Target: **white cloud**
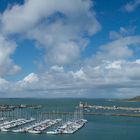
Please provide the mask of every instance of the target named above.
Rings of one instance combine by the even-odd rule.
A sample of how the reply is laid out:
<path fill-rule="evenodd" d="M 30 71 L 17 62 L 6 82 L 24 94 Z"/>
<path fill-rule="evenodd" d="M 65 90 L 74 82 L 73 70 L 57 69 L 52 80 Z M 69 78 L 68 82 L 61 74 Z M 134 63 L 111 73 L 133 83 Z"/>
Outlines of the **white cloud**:
<path fill-rule="evenodd" d="M 72 72 L 73 77 L 76 79 L 87 80 L 86 77 L 85 73 L 83 72 L 82 67 L 81 69 L 75 72 Z"/>
<path fill-rule="evenodd" d="M 140 0 L 134 0 L 128 3 L 124 6 L 124 10 L 128 12 L 133 12 L 140 4 Z"/>
<path fill-rule="evenodd" d="M 131 61 L 127 61 L 123 60 L 117 61 L 109 61 L 109 59 L 106 63 L 106 61 L 102 61 L 99 65 L 98 69 L 95 68 L 98 66 L 90 66 L 89 64 L 85 64 L 83 68 L 76 71 L 58 71 L 51 68 L 50 70 L 45 73 L 40 74 L 35 82 L 27 82 L 31 80 L 24 80 L 27 79 L 33 79 L 28 77 L 35 77 L 30 75 L 34 75 L 36 74 L 31 74 L 23 79 L 22 81 L 18 82 L 17 86 L 15 89 L 19 91 L 28 91 L 29 96 L 37 96 L 33 94 L 36 92 L 45 97 L 75 97 L 77 96 L 86 97 L 131 97 L 139 94 L 138 92 L 133 92 L 133 94 L 130 94 L 130 91 L 134 90 L 135 91 L 135 89 L 139 90 L 140 82 L 140 64 L 136 62 L 139 60 Z M 18 90 L 19 88 L 20 86 L 20 90 Z"/>
<path fill-rule="evenodd" d="M 56 64 L 61 65 L 68 64 L 72 62 L 74 62 L 74 60 L 77 60 L 79 58 L 80 54 L 80 49 L 78 45 L 72 42 L 67 42 L 69 43 L 58 44 L 58 46 L 51 49 L 51 51 L 49 51 L 49 54 L 48 52 L 45 59 L 47 63 L 48 62 L 52 64 Z"/>
<path fill-rule="evenodd" d="M 90 12 L 90 9 L 92 5 L 92 2 L 89 0 L 85 1 L 81 0 L 74 1 L 74 0 L 69 1 L 67 0 L 61 0 L 57 1 L 53 0 L 45 0 L 39 1 L 41 0 L 36 0 L 36 2 L 33 1 L 35 0 L 29 0 L 25 1 L 24 5 L 16 5 L 11 8 L 12 9 L 7 9 L 4 13 L 1 18 L 1 20 L 3 24 L 4 30 L 8 32 L 9 33 L 18 33 L 23 31 L 23 32 L 28 30 L 38 23 L 41 19 L 46 18 L 57 12 L 59 12 L 65 15 L 69 20 L 73 20 L 73 24 L 84 24 L 85 26 L 85 30 L 87 30 L 89 34 L 94 34 L 97 30 L 98 32 L 99 24 L 95 18 L 95 13 L 94 11 Z M 85 20 L 89 20 L 90 18 L 90 22 L 88 21 L 83 22 Z M 78 22 L 78 23 L 76 22 L 80 20 L 82 20 L 82 22 Z M 10 23 L 8 22 L 11 21 Z"/>
<path fill-rule="evenodd" d="M 52 66 L 51 69 L 52 70 L 58 72 L 63 72 L 64 70 L 62 66 L 58 67 L 60 66 L 54 65 L 56 66 Z"/>
<path fill-rule="evenodd" d="M 23 79 L 23 82 L 28 83 L 32 83 L 40 81 L 39 80 L 38 76 L 36 75 L 38 74 L 32 73 L 30 74 Z"/>
<path fill-rule="evenodd" d="M 135 63 L 140 64 L 140 59 L 137 59 L 135 62 Z"/>
<path fill-rule="evenodd" d="M 121 69 L 121 61 L 115 61 L 111 63 L 109 61 L 109 63 L 106 67 L 106 69 Z"/>
<path fill-rule="evenodd" d="M 31 73 L 24 78 L 24 79 L 17 82 L 17 85 L 21 87 L 21 89 L 24 88 L 30 87 L 35 84 L 39 81 L 39 79 L 38 75 L 34 73 Z M 17 86 L 17 88 L 18 88 L 18 87 Z"/>
<path fill-rule="evenodd" d="M 11 84 L 10 91 L 11 96 L 15 96 L 13 95 L 16 94 L 14 95 L 19 97 L 22 96 L 20 97 L 24 96 L 24 97 L 28 95 L 23 96 L 25 95 L 22 95 L 23 94 L 25 94 L 23 93 L 32 89 L 36 89 L 40 83 L 39 84 L 39 79 L 38 75 L 34 73 L 31 73 L 29 74 L 21 80 L 13 83 L 14 82 L 9 83 Z M 20 93 L 22 94 L 20 95 L 19 93 Z M 33 94 L 32 96 L 34 96 Z"/>
<path fill-rule="evenodd" d="M 114 31 L 110 32 L 110 39 L 114 40 L 101 46 L 96 54 L 86 60 L 82 60 L 83 65 L 79 68 L 75 70 L 67 68 L 67 65 L 77 61 L 80 57 L 81 52 L 87 45 L 90 40 L 86 39 L 93 35 L 102 28 L 96 18 L 96 14 L 92 7 L 93 5 L 92 1 L 88 0 L 59 0 L 56 4 L 56 0 L 35 0 L 26 0 L 24 5 L 16 5 L 11 8 L 6 10 L 0 17 L 1 31 L 0 44 L 0 77 L 7 75 L 14 74 L 18 72 L 20 68 L 12 62 L 11 56 L 14 52 L 16 48 L 16 44 L 4 38 L 3 36 L 10 36 L 18 34 L 18 36 L 37 41 L 37 47 L 45 49 L 45 54 L 44 59 L 47 64 L 48 70 L 42 73 L 31 73 L 23 78 L 23 79 L 16 82 L 7 82 L 4 78 L 0 78 L 0 91 L 7 93 L 10 91 L 7 96 L 29 97 L 33 96 L 37 97 L 78 97 L 76 96 L 85 97 L 98 97 L 96 96 L 105 97 L 119 97 L 134 96 L 129 92 L 133 90 L 134 95 L 137 95 L 139 90 L 140 84 L 140 59 L 130 61 L 129 58 L 132 58 L 135 53 L 134 49 L 131 47 L 139 47 L 140 43 L 140 36 L 130 36 L 132 29 L 131 31 L 123 27 L 120 27 L 119 32 Z M 134 91 L 133 89 L 137 89 L 138 91 Z"/>
<path fill-rule="evenodd" d="M 3 92 L 7 90 L 9 86 L 9 82 L 4 79 L 0 77 L 0 92 Z"/>
<path fill-rule="evenodd" d="M 130 37 L 125 37 L 111 42 L 107 44 L 100 46 L 100 49 L 95 56 L 86 60 L 82 67 L 77 70 L 66 70 L 65 67 L 55 65 L 51 67 L 45 72 L 37 75 L 35 74 L 30 74 L 18 83 L 16 89 L 20 88 L 21 90 L 29 92 L 29 96 L 34 96 L 35 90 L 40 95 L 48 97 L 60 97 L 64 96 L 69 97 L 75 97 L 77 96 L 86 97 L 130 97 L 140 94 L 137 92 L 133 92 L 133 95 L 129 92 L 136 89 L 139 90 L 140 84 L 140 66 L 139 59 L 133 60 L 130 61 L 128 58 L 133 55 L 134 51 L 130 48 L 133 46 L 138 47 L 140 43 L 140 36 L 128 36 Z M 36 82 L 28 82 L 32 80 Z M 34 80 L 34 78 L 37 79 L 38 80 Z"/>
<path fill-rule="evenodd" d="M 112 40 L 114 40 L 126 37 L 127 36 L 133 35 L 135 31 L 136 27 L 135 26 L 133 27 L 126 28 L 124 27 L 120 27 L 119 31 L 118 32 L 116 31 L 110 31 L 109 34 L 109 38 Z"/>
<path fill-rule="evenodd" d="M 0 20 L 3 34 L 20 34 L 24 35 L 24 37 L 35 40 L 39 46 L 45 48 L 46 52 L 45 59 L 47 63 L 59 65 L 68 64 L 72 62 L 77 60 L 80 56 L 80 50 L 87 46 L 88 40 L 85 36 L 91 36 L 100 30 L 101 26 L 97 20 L 95 11 L 91 9 L 93 5 L 92 1 L 88 0 L 87 1 L 79 0 L 58 0 L 60 1 L 52 0 L 36 0 L 36 2 L 33 0 L 28 0 L 22 5 L 16 5 L 11 8 L 6 10 L 1 16 Z"/>
<path fill-rule="evenodd" d="M 99 59 L 111 59 L 115 60 L 116 59 L 123 59 L 127 58 L 132 57 L 134 52 L 133 51 L 132 46 L 138 47 L 140 43 L 140 36 L 127 36 L 129 37 L 124 37 L 111 42 L 105 45 L 100 46 L 101 50 L 100 51 L 97 55 L 96 57 Z"/>
<path fill-rule="evenodd" d="M 0 91 L 6 92 L 10 91 L 10 94 L 7 96 L 28 97 L 63 97 L 103 97 L 132 97 L 136 95 L 139 95 L 139 93 L 135 91 L 135 90 L 139 91 L 140 83 L 140 64 L 136 62 L 140 61 L 139 60 L 131 61 L 119 60 L 121 61 L 111 61 L 107 60 L 109 61 L 103 61 L 98 64 L 99 65 L 92 66 L 87 63 L 80 69 L 76 71 L 66 71 L 60 67 L 56 66 L 54 66 L 44 73 L 38 74 L 32 73 L 28 75 L 20 81 L 13 83 L 9 83 L 5 80 L 4 79 L 0 79 L 0 85 L 2 90 Z M 132 93 L 129 92 L 133 90 L 134 90 Z"/>
<path fill-rule="evenodd" d="M 0 76 L 4 76 L 3 77 L 7 75 L 12 75 L 17 73 L 18 71 L 19 73 L 20 67 L 16 65 L 15 65 L 11 58 L 11 56 L 14 52 L 16 48 L 16 44 L 14 42 L 10 41 L 2 36 L 1 34 L 0 37 Z"/>
<path fill-rule="evenodd" d="M 17 33 L 24 32 L 35 26 L 43 16 L 44 17 L 49 15 L 53 12 L 50 10 L 52 7 L 51 5 L 55 2 L 53 2 L 46 0 L 41 0 L 43 1 L 36 0 L 36 2 L 33 1 L 35 0 L 26 0 L 24 5 L 15 5 L 11 8 L 4 11 L 3 15 L 1 16 L 1 20 L 3 27 L 3 31 L 8 34 L 11 33 Z M 55 10 L 54 8 L 53 10 Z M 51 8 L 48 8 L 49 7 Z"/>

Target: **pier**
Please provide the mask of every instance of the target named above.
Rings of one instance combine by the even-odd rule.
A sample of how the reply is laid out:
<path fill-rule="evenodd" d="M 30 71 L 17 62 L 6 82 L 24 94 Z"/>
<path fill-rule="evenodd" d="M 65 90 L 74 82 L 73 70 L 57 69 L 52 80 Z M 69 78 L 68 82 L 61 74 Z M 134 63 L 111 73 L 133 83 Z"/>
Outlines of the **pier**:
<path fill-rule="evenodd" d="M 87 103 L 83 103 L 81 102 L 78 104 L 80 105 L 76 107 L 79 108 L 84 109 L 88 109 L 103 110 L 116 110 L 129 111 L 140 112 L 140 107 L 132 107 L 118 106 L 112 105 L 114 106 L 109 106 L 95 105 L 91 105 Z"/>
<path fill-rule="evenodd" d="M 106 116 L 118 116 L 131 117 L 140 117 L 140 114 L 126 114 L 112 113 L 103 113 L 89 112 L 83 112 L 83 115 L 93 115 Z M 47 114 L 60 115 L 73 115 L 73 112 L 46 112 L 42 114 Z"/>

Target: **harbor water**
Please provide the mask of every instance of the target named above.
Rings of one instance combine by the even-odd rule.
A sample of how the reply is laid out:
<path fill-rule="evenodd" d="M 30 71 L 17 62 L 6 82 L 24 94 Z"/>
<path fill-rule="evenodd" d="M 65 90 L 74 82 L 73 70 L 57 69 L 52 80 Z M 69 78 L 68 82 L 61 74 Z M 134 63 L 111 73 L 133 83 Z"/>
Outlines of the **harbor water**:
<path fill-rule="evenodd" d="M 88 124 L 87 122 L 84 127 L 75 133 L 73 134 L 65 134 L 67 135 L 61 134 L 57 135 L 41 134 L 18 133 L 6 132 L 0 132 L 0 140 L 52 140 L 140 140 L 140 117 L 115 116 L 94 115 L 85 115 L 84 118 L 88 120 Z M 113 106 L 136 107 L 140 107 L 140 103 L 138 102 L 129 102 L 117 100 L 97 99 L 0 99 L 0 105 L 6 104 L 15 105 L 23 104 L 30 105 L 41 105 L 42 107 L 42 111 L 46 112 L 47 111 L 67 111 L 71 112 L 75 110 L 75 107 L 79 104 L 80 100 L 82 102 L 86 102 L 91 105 Z M 102 110 L 99 111 L 102 112 Z"/>

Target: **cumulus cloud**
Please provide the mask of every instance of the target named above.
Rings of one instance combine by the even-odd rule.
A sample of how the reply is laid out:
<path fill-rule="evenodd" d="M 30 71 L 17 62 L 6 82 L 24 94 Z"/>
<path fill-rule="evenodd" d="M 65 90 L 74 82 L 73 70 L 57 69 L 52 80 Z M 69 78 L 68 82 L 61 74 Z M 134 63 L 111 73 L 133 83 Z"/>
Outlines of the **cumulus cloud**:
<path fill-rule="evenodd" d="M 23 79 L 23 82 L 28 83 L 33 83 L 38 81 L 39 79 L 37 75 L 38 74 L 32 73 L 30 74 Z"/>
<path fill-rule="evenodd" d="M 129 94 L 132 89 L 139 89 L 140 83 L 140 60 L 138 59 L 130 61 L 128 58 L 131 58 L 135 52 L 131 47 L 138 47 L 140 44 L 140 36 L 130 36 L 124 37 L 110 42 L 101 46 L 98 52 L 90 58 L 83 60 L 83 65 L 79 69 L 75 70 L 69 70 L 65 69 L 65 67 L 57 65 L 53 65 L 44 72 L 39 74 L 31 73 L 21 80 L 14 83 L 6 83 L 8 82 L 2 78 L 0 83 L 2 88 L 7 84 L 7 89 L 3 89 L 3 91 L 11 90 L 11 95 L 23 97 L 38 97 L 36 96 L 43 97 L 79 97 L 77 96 L 86 97 L 110 97 L 108 96 L 115 97 L 129 97 L 133 96 L 138 95 L 138 92 L 133 92 L 133 94 Z"/>
<path fill-rule="evenodd" d="M 56 65 L 55 65 L 51 67 L 51 70 L 58 72 L 63 72 L 64 70 L 64 69 L 61 65 L 60 67 Z"/>
<path fill-rule="evenodd" d="M 110 97 L 108 96 L 115 97 L 130 97 L 140 94 L 137 92 L 132 92 L 130 95 L 130 91 L 132 91 L 132 89 L 139 89 L 140 83 L 140 73 L 139 71 L 140 67 L 139 60 L 131 61 L 122 60 L 118 61 L 113 60 L 115 61 L 107 60 L 109 61 L 103 61 L 97 65 L 93 66 L 86 64 L 83 68 L 76 71 L 68 71 L 62 70 L 62 68 L 58 66 L 54 66 L 54 68 L 49 70 L 45 73 L 38 75 L 40 79 L 36 80 L 36 78 L 32 82 L 28 82 L 31 80 L 24 80 L 27 79 L 34 79 L 33 73 L 26 77 L 16 85 L 16 91 L 19 87 L 24 91 L 28 91 L 29 96 L 36 96 L 34 92 L 40 93 L 40 95 L 47 97 L 59 97 L 63 96 L 68 97 L 74 97 L 78 96 L 85 97 Z M 33 78 L 27 78 L 31 76 Z"/>
<path fill-rule="evenodd" d="M 140 4 L 140 0 L 134 0 L 128 3 L 124 6 L 124 10 L 128 12 L 133 12 Z"/>
<path fill-rule="evenodd" d="M 75 61 L 73 60 L 77 60 L 80 56 L 80 49 L 78 45 L 77 44 L 72 42 L 68 42 L 68 43 L 59 44 L 58 46 L 51 49 L 51 51 L 49 51 L 49 54 L 48 52 L 45 58 L 46 62 L 48 62 L 52 64 L 56 64 L 61 65 L 68 64 L 70 63 Z"/>
<path fill-rule="evenodd" d="M 21 5 L 15 4 L 10 7 L 0 14 L 0 28 L 1 34 L 7 38 L 13 38 L 15 41 L 18 38 L 23 38 L 36 41 L 36 47 L 45 51 L 44 56 L 44 60 L 48 66 L 51 66 L 48 71 L 39 75 L 34 73 L 31 73 L 21 80 L 16 82 L 11 82 L 8 87 L 12 93 L 16 93 L 20 91 L 24 91 L 33 90 L 37 88 L 42 91 L 47 89 L 72 89 L 73 83 L 75 78 L 78 82 L 74 87 L 76 90 L 76 87 L 80 88 L 80 77 L 83 76 L 83 80 L 85 78 L 82 69 L 76 72 L 72 71 L 66 72 L 63 67 L 65 65 L 70 64 L 76 61 L 80 58 L 80 54 L 83 49 L 88 45 L 89 41 L 89 37 L 97 33 L 101 28 L 100 24 L 96 18 L 96 13 L 93 8 L 94 6 L 93 1 L 89 0 L 83 1 L 85 0 L 58 0 L 60 1 L 52 0 L 35 0 L 27 0 Z M 10 56 L 14 53 L 17 45 L 11 41 L 2 39 L 4 43 L 0 49 L 0 63 L 2 68 L 0 70 L 0 76 L 15 74 L 20 70 L 20 67 L 14 64 L 14 63 Z M 5 46 L 7 51 L 6 52 L 4 46 Z M 15 34 L 17 38 L 15 39 Z M 74 79 L 71 77 L 75 77 Z"/>
<path fill-rule="evenodd" d="M 96 96 L 105 97 L 128 97 L 138 95 L 138 91 L 140 86 L 140 59 L 131 60 L 136 52 L 134 48 L 139 47 L 140 43 L 140 36 L 131 36 L 132 31 L 120 26 L 119 32 L 111 31 L 110 36 L 111 41 L 106 44 L 101 45 L 96 53 L 92 56 L 83 60 L 79 60 L 81 52 L 89 43 L 89 38 L 98 32 L 102 28 L 96 18 L 96 13 L 93 9 L 94 6 L 92 1 L 88 0 L 58 0 L 60 1 L 52 0 L 35 0 L 26 0 L 23 5 L 15 5 L 10 8 L 5 10 L 0 16 L 1 33 L 0 40 L 0 92 L 9 93 L 7 96 L 18 97 L 79 97 L 98 97 Z M 11 56 L 14 52 L 17 46 L 16 43 L 7 38 L 15 35 L 36 41 L 36 47 L 45 51 L 44 56 L 44 60 L 47 64 L 47 70 L 41 73 L 30 73 L 22 79 L 16 82 L 9 82 L 3 78 L 4 76 L 17 73 L 21 68 L 15 64 L 11 58 Z M 83 63 L 76 69 L 68 69 L 68 64 L 72 64 L 74 62 Z M 131 8 L 127 8 L 132 12 Z M 138 6 L 134 6 L 135 9 Z M 131 94 L 132 90 L 134 94 Z"/>
<path fill-rule="evenodd" d="M 39 79 L 38 75 L 34 73 L 31 73 L 28 75 L 23 79 L 19 81 L 18 81 L 15 83 L 13 85 L 12 91 L 16 92 L 19 91 L 24 91 L 37 87 L 37 82 L 38 84 Z"/>
<path fill-rule="evenodd" d="M 113 60 L 119 59 L 123 59 L 132 57 L 134 52 L 133 51 L 132 46 L 138 47 L 140 43 L 140 36 L 127 36 L 129 37 L 124 37 L 113 41 L 108 43 L 109 44 L 107 44 L 100 46 L 100 51 L 97 55 L 96 57 L 99 59 L 115 59 Z"/>
<path fill-rule="evenodd" d="M 11 90 L 11 96 L 13 92 L 14 96 L 23 96 L 29 97 L 33 96 L 34 97 L 38 96 L 41 97 L 74 97 L 78 96 L 85 97 L 110 97 L 108 96 L 117 97 L 129 97 L 133 96 L 138 95 L 138 92 L 133 92 L 133 94 L 129 94 L 132 89 L 139 89 L 140 83 L 140 60 L 138 59 L 129 61 L 128 57 L 129 59 L 135 53 L 131 47 L 138 47 L 140 43 L 140 36 L 131 36 L 127 37 L 124 37 L 120 39 L 110 42 L 101 46 L 98 52 L 94 56 L 83 61 L 83 66 L 76 70 L 66 70 L 64 66 L 54 65 L 44 72 L 39 74 L 31 73 L 21 80 L 17 82 L 8 84 L 7 88 Z M 5 85 L 7 83 L 3 78 L 1 81 L 1 85 Z M 128 93 L 125 91 L 129 91 Z"/>
<path fill-rule="evenodd" d="M 101 27 L 99 23 L 96 18 L 96 14 L 94 10 L 92 10 L 93 3 L 89 0 L 85 1 L 81 0 L 74 1 L 76 0 L 58 0 L 60 1 L 52 0 L 36 0 L 36 2 L 33 0 L 26 0 L 23 5 L 15 5 L 11 8 L 6 10 L 1 16 L 1 22 L 2 30 L 3 34 L 22 34 L 27 38 L 36 40 L 39 47 L 44 47 L 46 52 L 45 61 L 48 63 L 53 65 L 56 64 L 61 65 L 68 64 L 76 60 L 80 57 L 80 50 L 86 46 L 87 46 L 88 40 L 86 36 L 91 36 L 100 30 Z"/>
<path fill-rule="evenodd" d="M 132 97 L 140 94 L 135 89 L 139 90 L 140 82 L 140 74 L 139 70 L 140 68 L 140 64 L 137 62 L 140 60 L 132 61 L 127 61 L 121 60 L 123 61 L 106 61 L 108 62 L 103 61 L 99 64 L 95 66 L 85 65 L 83 68 L 76 71 L 60 71 L 61 68 L 57 68 L 57 70 L 51 69 L 39 75 L 31 73 L 22 80 L 17 82 L 13 84 L 9 83 L 5 80 L 4 79 L 0 80 L 0 85 L 3 89 L 1 90 L 4 92 L 10 91 L 10 92 L 9 96 L 26 97 L 61 97 L 111 97 Z M 5 89 L 5 84 L 6 86 L 7 89 Z M 133 90 L 135 91 L 131 92 L 129 92 Z"/>
<path fill-rule="evenodd" d="M 11 58 L 11 56 L 14 52 L 16 48 L 16 44 L 14 42 L 7 40 L 9 39 L 4 38 L 4 36 L 0 35 L 0 76 L 4 77 L 4 76 L 8 75 L 12 75 L 17 73 L 18 71 L 19 73 L 20 67 L 15 64 L 14 63 Z"/>
<path fill-rule="evenodd" d="M 3 92 L 7 90 L 9 86 L 9 82 L 6 80 L 0 77 L 0 92 Z"/>

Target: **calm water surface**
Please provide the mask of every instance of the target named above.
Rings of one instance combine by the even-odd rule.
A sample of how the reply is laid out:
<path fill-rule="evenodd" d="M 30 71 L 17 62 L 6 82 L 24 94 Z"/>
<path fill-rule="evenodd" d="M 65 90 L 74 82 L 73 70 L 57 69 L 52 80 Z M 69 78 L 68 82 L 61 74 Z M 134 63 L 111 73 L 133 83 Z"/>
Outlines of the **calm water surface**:
<path fill-rule="evenodd" d="M 12 133 L 0 132 L 0 140 L 140 140 L 140 118 L 131 117 L 127 117 L 107 116 L 85 116 L 88 121 L 88 122 L 84 127 L 74 134 L 70 135 L 51 135 L 43 134 L 39 135 L 33 134 L 28 134 Z M 134 102 L 127 102 L 113 101 L 97 99 L 0 99 L 0 104 L 42 104 L 45 109 L 49 110 L 58 109 L 56 110 L 73 111 L 75 107 L 75 106 L 79 104 L 79 101 L 83 101 L 89 103 L 89 104 L 104 105 L 108 105 L 113 106 L 111 105 L 121 106 L 125 106 L 140 107 L 140 103 Z"/>

